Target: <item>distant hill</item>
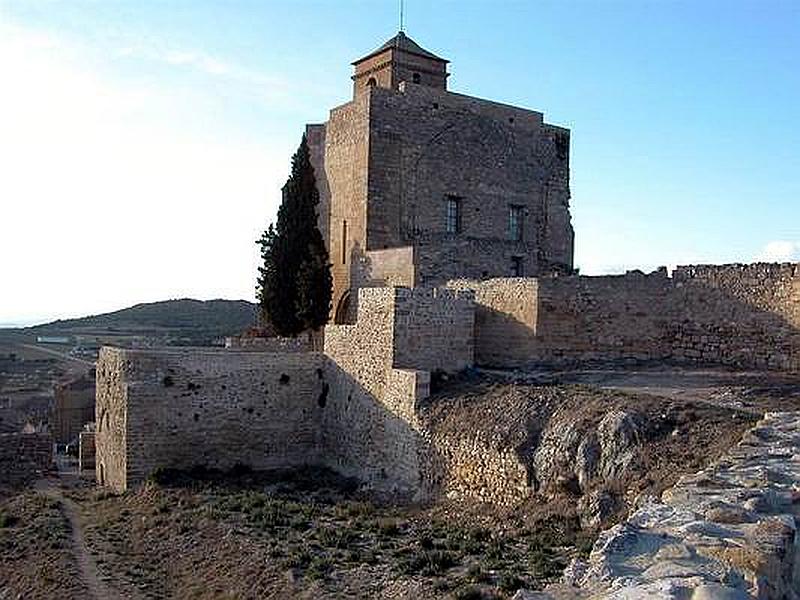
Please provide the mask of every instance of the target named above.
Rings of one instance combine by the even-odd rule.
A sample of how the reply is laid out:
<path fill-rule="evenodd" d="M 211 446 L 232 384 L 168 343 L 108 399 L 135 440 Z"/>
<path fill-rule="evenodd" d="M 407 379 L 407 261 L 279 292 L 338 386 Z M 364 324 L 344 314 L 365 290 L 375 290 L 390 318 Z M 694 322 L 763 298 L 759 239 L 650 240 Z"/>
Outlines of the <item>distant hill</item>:
<path fill-rule="evenodd" d="M 109 331 L 150 333 L 170 332 L 191 337 L 217 337 L 236 334 L 253 325 L 256 320 L 256 304 L 242 300 L 217 300 L 203 301 L 191 299 L 179 299 L 138 304 L 131 307 L 108 313 L 72 319 L 59 320 L 29 328 L 29 331 L 68 331 L 72 332 L 91 331 Z"/>

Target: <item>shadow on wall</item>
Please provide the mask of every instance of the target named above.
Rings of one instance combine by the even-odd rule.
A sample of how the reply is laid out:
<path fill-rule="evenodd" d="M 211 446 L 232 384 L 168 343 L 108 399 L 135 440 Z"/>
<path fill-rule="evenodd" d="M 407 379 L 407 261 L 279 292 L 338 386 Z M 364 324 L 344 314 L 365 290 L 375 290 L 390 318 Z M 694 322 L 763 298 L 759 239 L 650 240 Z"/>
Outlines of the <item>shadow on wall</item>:
<path fill-rule="evenodd" d="M 416 400 L 411 394 L 405 399 L 410 403 L 405 408 L 398 406 L 390 408 L 333 361 L 328 361 L 326 379 L 330 384 L 330 392 L 322 412 L 322 464 L 344 475 L 355 477 L 372 489 L 392 493 L 396 499 L 423 501 L 438 494 L 443 480 L 443 459 L 416 420 L 414 404 Z"/>
<path fill-rule="evenodd" d="M 98 367 L 98 430 L 96 436 L 97 481 L 121 492 L 145 480 L 157 470 L 172 469 L 189 471 L 198 467 L 227 470 L 243 464 L 257 470 L 325 465 L 348 476 L 355 476 L 373 489 L 389 492 L 398 497 L 421 500 L 435 494 L 440 461 L 413 417 L 402 411 L 402 400 L 413 410 L 416 399 L 414 372 L 397 372 L 407 378 L 393 389 L 397 406 L 387 406 L 348 373 L 320 353 L 273 353 L 195 350 L 168 351 L 103 348 Z"/>
<path fill-rule="evenodd" d="M 471 286 L 476 290 L 476 362 L 482 366 L 513 367 L 547 364 L 668 361 L 691 364 L 709 364 L 755 369 L 800 370 L 800 266 L 761 264 L 712 267 L 680 267 L 671 279 L 661 272 L 648 275 L 633 273 L 623 276 L 538 278 L 535 294 L 521 298 L 517 291 L 503 288 L 510 280 L 491 280 L 484 282 L 450 282 L 460 287 Z M 534 324 L 523 323 L 515 314 L 521 301 L 533 304 Z"/>

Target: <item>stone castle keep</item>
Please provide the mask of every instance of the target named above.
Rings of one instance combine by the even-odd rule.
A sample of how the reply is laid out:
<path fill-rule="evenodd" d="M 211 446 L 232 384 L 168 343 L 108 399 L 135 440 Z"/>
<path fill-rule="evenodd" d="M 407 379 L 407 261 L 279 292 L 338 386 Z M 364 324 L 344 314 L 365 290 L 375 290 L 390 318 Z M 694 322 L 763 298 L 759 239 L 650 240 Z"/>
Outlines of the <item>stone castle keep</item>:
<path fill-rule="evenodd" d="M 457 277 L 484 279 L 492 277 L 536 276 L 573 270 L 573 235 L 569 211 L 569 130 L 545 123 L 542 113 L 483 100 L 447 91 L 447 61 L 425 50 L 401 32 L 378 49 L 353 63 L 353 100 L 332 110 L 328 121 L 321 125 L 308 125 L 306 129 L 320 192 L 320 228 L 328 244 L 333 269 L 336 322 L 352 321 L 357 288 L 382 285 L 435 286 Z"/>
<path fill-rule="evenodd" d="M 575 276 L 569 205 L 569 130 L 545 123 L 542 114 L 447 91 L 447 61 L 427 51 L 401 33 L 354 64 L 352 100 L 332 110 L 327 123 L 306 126 L 320 192 L 320 226 L 329 248 L 334 278 L 334 320 L 324 330 L 324 351 L 315 353 L 271 339 L 261 351 L 202 349 L 133 350 L 103 347 L 97 367 L 96 424 L 97 482 L 123 492 L 159 468 L 209 467 L 227 469 L 243 464 L 260 469 L 321 464 L 361 480 L 366 486 L 424 499 L 443 492 L 504 504 L 519 502 L 530 492 L 529 476 L 515 455 L 432 435 L 420 418 L 419 408 L 431 394 L 431 374 L 474 367 L 518 368 L 603 362 L 628 363 L 655 361 L 800 371 L 800 264 L 766 264 L 680 267 L 674 271 L 595 277 Z"/>

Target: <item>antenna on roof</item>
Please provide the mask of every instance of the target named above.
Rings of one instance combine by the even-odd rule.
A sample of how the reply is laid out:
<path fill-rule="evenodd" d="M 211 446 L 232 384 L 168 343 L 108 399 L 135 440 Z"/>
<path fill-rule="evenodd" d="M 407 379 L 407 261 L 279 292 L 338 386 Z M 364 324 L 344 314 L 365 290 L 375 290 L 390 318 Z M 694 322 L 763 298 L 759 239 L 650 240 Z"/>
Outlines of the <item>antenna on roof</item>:
<path fill-rule="evenodd" d="M 403 32 L 404 30 L 404 0 L 399 0 L 399 32 Z"/>

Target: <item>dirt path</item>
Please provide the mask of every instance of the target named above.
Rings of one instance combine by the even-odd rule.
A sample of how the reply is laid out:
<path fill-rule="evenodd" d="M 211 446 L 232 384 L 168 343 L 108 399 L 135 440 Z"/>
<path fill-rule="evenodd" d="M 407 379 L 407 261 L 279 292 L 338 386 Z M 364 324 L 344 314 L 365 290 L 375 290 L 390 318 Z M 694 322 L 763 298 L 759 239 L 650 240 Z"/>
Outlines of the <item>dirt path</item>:
<path fill-rule="evenodd" d="M 83 533 L 82 524 L 78 515 L 78 507 L 72 500 L 64 496 L 60 488 L 58 480 L 48 479 L 39 482 L 36 488 L 42 493 L 55 500 L 59 501 L 70 524 L 71 536 L 74 556 L 83 581 L 89 591 L 89 598 L 96 600 L 121 600 L 122 596 L 108 586 L 101 576 L 96 563 L 86 545 Z"/>

